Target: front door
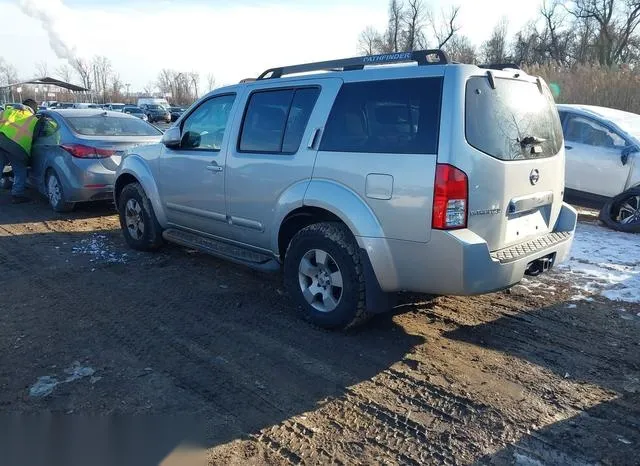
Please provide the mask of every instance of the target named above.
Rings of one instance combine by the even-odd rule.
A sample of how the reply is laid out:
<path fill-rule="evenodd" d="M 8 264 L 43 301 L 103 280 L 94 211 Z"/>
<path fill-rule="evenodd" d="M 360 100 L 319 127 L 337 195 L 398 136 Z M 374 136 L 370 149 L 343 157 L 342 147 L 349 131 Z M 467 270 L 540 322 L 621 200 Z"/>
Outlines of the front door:
<path fill-rule="evenodd" d="M 613 197 L 624 190 L 630 171 L 630 164 L 623 165 L 621 156 L 623 150 L 628 144 L 620 135 L 603 124 L 591 118 L 575 114 L 568 113 L 564 121 L 565 146 L 566 150 L 566 188 L 586 193 L 609 197 Z"/>
<path fill-rule="evenodd" d="M 226 225 L 225 186 L 225 172 L 228 138 L 227 123 L 234 105 L 235 94 L 227 94 L 212 97 L 199 104 L 181 124 L 182 137 L 180 147 L 173 149 L 165 148 L 159 161 L 159 191 L 168 222 L 172 226 L 215 235 L 220 233 Z"/>

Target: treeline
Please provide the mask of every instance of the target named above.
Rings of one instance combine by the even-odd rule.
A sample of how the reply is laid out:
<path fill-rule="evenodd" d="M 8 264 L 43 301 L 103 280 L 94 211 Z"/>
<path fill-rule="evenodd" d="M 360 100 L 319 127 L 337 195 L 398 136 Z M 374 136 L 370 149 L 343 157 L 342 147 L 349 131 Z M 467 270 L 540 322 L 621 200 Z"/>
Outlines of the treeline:
<path fill-rule="evenodd" d="M 131 92 L 130 84 L 125 82 L 114 68 L 109 58 L 102 56 L 95 56 L 90 59 L 79 57 L 72 57 L 65 63 L 54 69 L 50 69 L 46 62 L 40 62 L 35 64 L 33 75 L 28 78 L 53 77 L 66 82 L 75 83 L 89 90 L 87 97 L 98 103 L 134 101 L 134 97 L 143 94 L 150 96 L 171 96 L 170 101 L 178 105 L 188 105 L 198 98 L 200 93 L 207 92 L 213 89 L 215 85 L 215 79 L 212 73 L 208 73 L 203 84 L 200 74 L 193 71 L 183 72 L 167 69 L 162 70 L 155 81 L 148 83 L 144 88 Z M 20 82 L 16 68 L 0 56 L 0 86 Z M 56 90 L 58 100 L 74 100 L 74 95 L 63 90 Z"/>
<path fill-rule="evenodd" d="M 360 35 L 358 49 L 361 54 L 372 54 L 414 50 L 424 48 L 440 48 L 446 51 L 453 61 L 465 63 L 514 63 L 533 73 L 540 74 L 558 90 L 557 101 L 610 106 L 640 113 L 639 91 L 640 39 L 638 32 L 640 21 L 640 0 L 578 0 L 572 1 L 546 0 L 541 5 L 537 17 L 533 18 L 519 31 L 510 31 L 508 21 L 503 18 L 495 25 L 486 41 L 476 45 L 466 36 L 459 20 L 460 7 L 437 11 L 425 0 L 390 0 L 387 27 L 381 31 L 369 26 Z"/>

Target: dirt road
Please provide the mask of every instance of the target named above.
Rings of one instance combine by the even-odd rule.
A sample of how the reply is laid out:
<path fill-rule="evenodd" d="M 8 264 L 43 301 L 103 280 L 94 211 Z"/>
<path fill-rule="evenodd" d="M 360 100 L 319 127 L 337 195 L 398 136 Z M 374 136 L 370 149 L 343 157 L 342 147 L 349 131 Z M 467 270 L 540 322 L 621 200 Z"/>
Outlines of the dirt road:
<path fill-rule="evenodd" d="M 282 290 L 280 277 L 262 275 L 195 252 L 170 246 L 155 254 L 140 254 L 125 248 L 116 217 L 108 206 L 91 206 L 63 216 L 52 213 L 43 202 L 14 207 L 4 192 L 0 196 L 0 405 L 2 412 L 141 415 L 136 419 L 198 419 L 198 429 L 190 429 L 214 464 L 593 464 L 640 464 L 640 305 L 625 303 L 623 315 L 620 304 L 596 296 L 593 301 L 571 301 L 574 294 L 557 270 L 542 279 L 547 286 L 537 294 L 522 286 L 507 292 L 472 298 L 405 296 L 394 315 L 380 316 L 364 327 L 348 333 L 330 333 L 313 328 L 298 320 L 295 307 Z M 153 458 L 156 464 L 187 437 L 187 433 L 175 424 Z"/>

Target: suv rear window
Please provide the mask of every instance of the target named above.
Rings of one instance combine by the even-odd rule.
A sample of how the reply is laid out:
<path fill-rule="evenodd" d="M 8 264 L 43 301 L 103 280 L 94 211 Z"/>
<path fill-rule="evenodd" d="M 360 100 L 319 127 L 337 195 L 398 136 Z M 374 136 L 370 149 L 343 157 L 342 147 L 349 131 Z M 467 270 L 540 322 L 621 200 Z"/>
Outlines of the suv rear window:
<path fill-rule="evenodd" d="M 466 87 L 465 129 L 467 142 L 473 147 L 491 156 L 501 160 L 516 160 L 554 156 L 560 151 L 563 141 L 562 128 L 554 100 L 547 86 L 542 82 L 542 93 L 536 83 L 515 79 L 495 78 L 495 89 L 492 89 L 488 77 L 477 77 L 469 78 Z"/>
<path fill-rule="evenodd" d="M 337 97 L 328 119 L 320 150 L 327 151 L 412 154 L 437 154 L 441 103 L 442 85 L 442 77 L 421 78 L 375 81 L 344 84 Z"/>

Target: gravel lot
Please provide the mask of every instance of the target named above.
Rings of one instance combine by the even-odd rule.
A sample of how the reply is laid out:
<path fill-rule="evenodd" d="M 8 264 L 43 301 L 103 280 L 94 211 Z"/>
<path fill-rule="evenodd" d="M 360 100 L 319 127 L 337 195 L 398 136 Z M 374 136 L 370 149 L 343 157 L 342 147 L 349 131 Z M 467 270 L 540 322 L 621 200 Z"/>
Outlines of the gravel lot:
<path fill-rule="evenodd" d="M 135 253 L 124 245 L 116 216 L 109 205 L 82 206 L 73 214 L 59 215 L 50 211 L 43 200 L 20 206 L 10 205 L 7 192 L 0 193 L 0 352 L 0 405 L 2 412 L 134 415 L 139 419 L 169 419 L 171 415 L 199 421 L 192 433 L 212 464 L 563 464 L 640 464 L 640 306 L 637 302 L 610 301 L 601 293 L 578 292 L 567 276 L 578 272 L 560 269 L 505 292 L 472 298 L 405 296 L 394 314 L 378 317 L 364 327 L 347 333 L 331 333 L 312 328 L 298 319 L 295 308 L 282 289 L 280 277 L 262 275 L 184 248 L 169 246 L 154 254 Z M 166 437 L 150 463 L 157 464 L 187 438 L 186 431 L 173 426 L 172 436 Z"/>

